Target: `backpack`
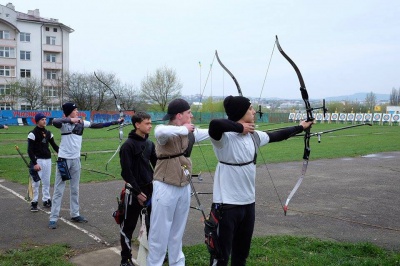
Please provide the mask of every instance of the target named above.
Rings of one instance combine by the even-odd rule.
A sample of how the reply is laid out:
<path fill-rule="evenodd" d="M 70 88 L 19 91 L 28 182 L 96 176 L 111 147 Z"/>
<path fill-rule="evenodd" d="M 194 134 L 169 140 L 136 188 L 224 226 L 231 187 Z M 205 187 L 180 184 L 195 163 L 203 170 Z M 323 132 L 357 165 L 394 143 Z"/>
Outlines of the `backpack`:
<path fill-rule="evenodd" d="M 125 200 L 126 190 L 125 185 L 124 187 L 121 191 L 119 199 L 117 196 L 117 204 L 118 202 L 117 210 L 113 212 L 112 216 L 113 216 L 117 224 L 119 224 L 119 225 L 123 223 L 125 216 Z"/>
<path fill-rule="evenodd" d="M 212 208 L 209 215 L 204 222 L 205 226 L 204 228 L 205 238 L 205 243 L 210 254 L 214 259 L 218 259 L 220 258 L 222 254 L 218 238 L 218 233 L 217 233 L 219 221 L 218 216 L 219 218 L 218 211 L 214 208 Z"/>

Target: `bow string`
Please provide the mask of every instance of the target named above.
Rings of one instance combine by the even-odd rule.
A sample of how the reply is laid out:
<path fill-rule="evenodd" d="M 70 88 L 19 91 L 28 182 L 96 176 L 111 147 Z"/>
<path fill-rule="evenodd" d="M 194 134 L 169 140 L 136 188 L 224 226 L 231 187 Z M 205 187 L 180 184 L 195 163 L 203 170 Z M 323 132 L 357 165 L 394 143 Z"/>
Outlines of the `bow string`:
<path fill-rule="evenodd" d="M 225 66 L 221 61 L 219 58 L 217 51 L 215 53 L 217 60 L 223 69 L 231 76 L 235 83 L 238 91 L 239 96 L 243 96 L 242 93 L 240 86 L 238 82 L 234 76 Z M 267 164 L 262 152 L 258 153 L 260 154 L 263 161 L 265 167 L 267 171 L 274 188 L 275 192 L 276 193 L 282 207 L 284 209 L 281 198 L 280 197 L 274 182 L 271 174 L 267 166 Z M 258 113 L 259 113 L 261 119 L 263 113 L 261 111 L 261 105 L 259 105 L 259 111 L 255 112 Z M 257 149 L 259 149 L 259 147 L 254 147 Z M 264 82 L 265 84 L 265 79 Z M 252 137 L 253 139 L 253 134 Z"/>
<path fill-rule="evenodd" d="M 121 109 L 121 104 L 118 98 L 115 93 L 108 84 L 107 84 L 99 78 L 95 72 L 94 73 L 94 74 L 97 80 L 100 82 L 107 88 L 111 91 L 114 97 L 115 106 L 119 113 L 119 117 L 121 120 L 121 121 L 118 128 L 119 130 L 119 144 L 116 150 L 110 159 L 107 161 L 106 166 L 106 170 L 107 172 L 108 165 L 111 161 L 116 155 L 120 149 L 121 145 L 122 145 L 123 135 L 123 129 L 125 125 L 125 119 L 124 121 L 125 115 L 122 108 Z"/>

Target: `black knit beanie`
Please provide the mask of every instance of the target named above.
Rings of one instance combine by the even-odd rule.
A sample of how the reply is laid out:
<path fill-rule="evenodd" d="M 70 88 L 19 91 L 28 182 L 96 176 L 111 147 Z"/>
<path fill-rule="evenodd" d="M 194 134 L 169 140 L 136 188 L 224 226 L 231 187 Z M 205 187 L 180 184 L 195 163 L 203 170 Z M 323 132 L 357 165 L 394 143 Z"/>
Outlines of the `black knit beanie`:
<path fill-rule="evenodd" d="M 231 96 L 226 97 L 223 104 L 224 104 L 225 111 L 228 117 L 228 119 L 235 122 L 241 119 L 246 113 L 248 109 L 251 104 L 250 100 L 248 98 L 241 96 L 233 96 L 229 95 Z"/>
<path fill-rule="evenodd" d="M 63 104 L 62 108 L 65 115 L 67 117 L 71 114 L 73 110 L 77 108 L 77 107 L 74 103 L 68 102 L 64 104 Z"/>

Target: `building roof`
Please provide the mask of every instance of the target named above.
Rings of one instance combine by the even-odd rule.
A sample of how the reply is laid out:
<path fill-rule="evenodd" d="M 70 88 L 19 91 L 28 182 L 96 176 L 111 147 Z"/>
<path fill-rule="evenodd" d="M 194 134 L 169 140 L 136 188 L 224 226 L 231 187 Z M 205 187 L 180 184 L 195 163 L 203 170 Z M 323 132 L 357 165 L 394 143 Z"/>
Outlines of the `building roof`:
<path fill-rule="evenodd" d="M 66 30 L 70 33 L 74 31 L 73 29 L 67 26 L 62 23 L 58 22 L 58 19 L 54 19 L 52 18 L 48 19 L 33 15 L 20 12 L 16 11 L 17 15 L 17 20 L 22 21 L 27 21 L 35 23 L 43 23 L 50 24 L 61 27 Z"/>
<path fill-rule="evenodd" d="M 7 25 L 18 32 L 19 33 L 20 31 L 15 25 L 6 20 L 0 18 L 0 23 L 3 23 Z"/>

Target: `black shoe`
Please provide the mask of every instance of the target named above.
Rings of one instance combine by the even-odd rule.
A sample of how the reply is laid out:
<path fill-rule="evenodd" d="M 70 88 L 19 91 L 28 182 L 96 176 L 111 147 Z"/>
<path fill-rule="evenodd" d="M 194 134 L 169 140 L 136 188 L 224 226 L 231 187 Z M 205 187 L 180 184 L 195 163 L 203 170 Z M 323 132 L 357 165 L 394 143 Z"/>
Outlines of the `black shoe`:
<path fill-rule="evenodd" d="M 38 206 L 38 202 L 31 202 L 31 210 L 30 208 L 31 212 L 37 212 L 38 211 L 37 204 Z"/>
<path fill-rule="evenodd" d="M 52 204 L 50 199 L 46 200 L 48 201 L 43 202 L 43 207 L 47 208 L 51 208 Z"/>
<path fill-rule="evenodd" d="M 131 260 L 130 258 L 129 260 L 127 260 L 121 261 L 121 262 L 120 266 L 135 266 Z"/>
<path fill-rule="evenodd" d="M 79 216 L 71 218 L 71 221 L 79 223 L 87 223 L 88 221 L 85 217 L 81 216 Z"/>

